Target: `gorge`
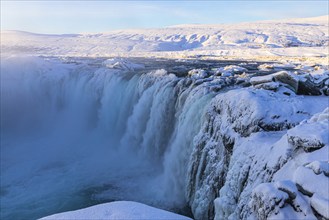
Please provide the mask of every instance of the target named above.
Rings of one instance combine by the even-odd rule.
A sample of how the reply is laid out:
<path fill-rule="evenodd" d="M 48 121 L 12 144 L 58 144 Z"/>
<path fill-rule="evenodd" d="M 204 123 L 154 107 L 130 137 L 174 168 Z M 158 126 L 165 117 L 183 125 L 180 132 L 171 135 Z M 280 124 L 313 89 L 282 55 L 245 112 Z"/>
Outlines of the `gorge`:
<path fill-rule="evenodd" d="M 106 202 L 125 200 L 136 201 L 198 219 L 245 219 L 252 216 L 259 219 L 270 218 L 274 216 L 315 219 L 319 217 L 328 218 L 328 209 L 323 208 L 329 194 L 326 185 L 328 181 L 328 113 L 329 75 L 327 67 L 263 62 L 219 61 L 187 59 L 99 58 L 13 56 L 2 59 L 1 72 L 1 128 L 1 199 L 2 217 L 6 219 L 33 219 L 60 212 L 82 208 Z M 317 180 L 318 188 L 308 185 L 308 177 Z"/>

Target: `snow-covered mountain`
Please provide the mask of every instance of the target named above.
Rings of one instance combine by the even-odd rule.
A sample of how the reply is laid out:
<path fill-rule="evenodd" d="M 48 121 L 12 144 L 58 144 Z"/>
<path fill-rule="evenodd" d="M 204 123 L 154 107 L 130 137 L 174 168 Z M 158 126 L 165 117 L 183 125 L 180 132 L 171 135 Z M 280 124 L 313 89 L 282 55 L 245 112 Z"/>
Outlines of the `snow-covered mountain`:
<path fill-rule="evenodd" d="M 45 55 L 78 56 L 164 56 L 171 57 L 176 56 L 180 57 L 205 55 L 204 56 L 234 57 L 247 58 L 258 56 L 274 56 L 319 57 L 328 56 L 329 33 L 328 24 L 328 16 L 315 17 L 317 18 L 283 20 L 275 21 L 266 21 L 249 23 L 211 25 L 183 25 L 157 29 L 118 30 L 106 33 L 88 34 L 68 34 L 58 35 L 36 34 L 26 32 L 12 31 L 1 31 L 1 41 L 2 53 L 17 53 Z"/>

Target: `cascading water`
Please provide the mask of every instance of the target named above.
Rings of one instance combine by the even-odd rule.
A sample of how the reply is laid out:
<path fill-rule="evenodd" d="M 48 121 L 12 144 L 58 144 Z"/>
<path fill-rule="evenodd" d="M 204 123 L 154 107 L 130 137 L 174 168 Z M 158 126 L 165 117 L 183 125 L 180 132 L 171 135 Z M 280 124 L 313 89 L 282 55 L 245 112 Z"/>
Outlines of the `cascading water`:
<path fill-rule="evenodd" d="M 188 78 L 180 78 L 163 70 L 127 71 L 105 67 L 96 60 L 73 62 L 64 62 L 60 59 L 28 58 L 15 58 L 2 59 L 1 70 L 1 185 L 1 214 L 4 219 L 32 219 L 58 212 L 80 208 L 99 203 L 116 200 L 132 200 L 183 213 L 186 206 L 185 195 L 187 164 L 192 151 L 193 139 L 200 129 L 203 113 L 212 95 L 205 87 L 192 85 Z"/>
<path fill-rule="evenodd" d="M 306 97 L 297 94 L 314 95 L 328 94 L 328 72 L 313 78 L 297 66 L 295 72 L 271 70 L 261 71 L 257 63 L 229 65 L 233 63 L 203 61 L 138 60 L 146 65 L 132 64 L 130 60 L 114 59 L 102 59 L 22 57 L 1 58 L 1 219 L 33 219 L 51 214 L 117 200 L 132 200 L 191 216 L 197 219 L 246 219 L 257 216 L 269 216 L 278 204 L 272 202 L 276 197 L 264 198 L 263 194 L 270 185 L 257 185 L 278 178 L 277 190 L 281 190 L 280 172 L 285 172 L 285 164 L 299 164 L 302 168 L 311 161 L 300 160 L 301 156 L 314 153 L 317 160 L 313 164 L 326 164 L 328 160 L 325 153 L 328 148 L 327 137 L 314 141 L 314 135 L 307 136 L 305 132 L 293 133 L 295 128 L 306 126 L 318 126 L 320 133 L 327 134 L 327 127 L 318 125 L 317 120 L 303 121 L 318 112 L 326 115 L 328 100 L 326 96 Z M 294 187 L 282 187 L 283 192 L 288 192 L 285 203 L 299 215 L 301 210 L 309 217 L 314 216 L 310 205 L 306 205 L 299 199 L 289 196 L 298 194 L 295 183 L 289 180 Z M 263 204 L 272 207 L 265 212 L 258 212 Z M 305 143 L 304 150 L 297 151 L 300 142 Z M 275 72 L 269 76 L 253 77 L 270 73 Z"/>

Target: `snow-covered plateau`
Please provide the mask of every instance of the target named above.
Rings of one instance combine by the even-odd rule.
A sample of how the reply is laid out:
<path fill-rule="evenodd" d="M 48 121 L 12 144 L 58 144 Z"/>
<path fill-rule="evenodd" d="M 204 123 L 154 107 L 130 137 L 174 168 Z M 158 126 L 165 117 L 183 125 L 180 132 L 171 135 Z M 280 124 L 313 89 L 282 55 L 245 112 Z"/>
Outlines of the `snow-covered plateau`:
<path fill-rule="evenodd" d="M 315 18 L 228 25 L 201 26 L 187 25 L 155 30 L 134 30 L 118 31 L 104 34 L 46 35 L 7 31 L 1 32 L 1 198 L 1 219 L 143 219 L 270 219 L 329 219 L 329 81 L 328 52 L 328 16 Z M 276 62 L 269 61 L 262 56 L 273 58 Z"/>
<path fill-rule="evenodd" d="M 42 34 L 37 34 L 19 31 L 1 31 L 1 53 L 28 54 L 33 54 L 51 56 L 108 57 L 123 57 L 143 57 L 188 58 L 202 58 L 265 60 L 286 60 L 328 63 L 329 30 L 328 26 L 329 18 L 327 14 L 320 17 L 247 23 L 206 25 L 181 25 L 158 29 L 142 29 L 120 30 L 103 33 L 63 34 L 58 35 Z"/>

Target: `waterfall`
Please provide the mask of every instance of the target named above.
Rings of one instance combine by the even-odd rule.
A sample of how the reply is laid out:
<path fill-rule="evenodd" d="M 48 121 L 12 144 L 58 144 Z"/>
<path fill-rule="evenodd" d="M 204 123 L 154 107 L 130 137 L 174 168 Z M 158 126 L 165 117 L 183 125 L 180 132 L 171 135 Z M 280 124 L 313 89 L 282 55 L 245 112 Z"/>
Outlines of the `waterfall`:
<path fill-rule="evenodd" d="M 252 192 L 259 184 L 281 178 L 285 172 L 294 175 L 288 164 L 298 164 L 302 170 L 307 163 L 321 164 L 328 160 L 326 152 L 328 144 L 313 140 L 314 135 L 310 135 L 311 139 L 300 129 L 306 126 L 318 126 L 323 134 L 327 134 L 327 127 L 322 127 L 311 121 L 306 121 L 310 116 L 322 111 L 328 106 L 328 96 L 299 96 L 284 82 L 274 82 L 279 87 L 274 92 L 272 87 L 254 85 L 250 87 L 250 75 L 239 72 L 216 73 L 220 70 L 231 71 L 237 67 L 233 65 L 222 68 L 207 69 L 208 64 L 200 69 L 184 72 L 187 68 L 181 65 L 177 73 L 177 62 L 169 61 L 144 60 L 145 66 L 130 63 L 121 59 L 81 58 L 3 57 L 1 64 L 1 219 L 33 219 L 64 211 L 73 210 L 111 201 L 132 200 L 200 219 L 246 219 L 253 216 L 255 211 L 264 202 L 274 206 L 270 201 L 261 199 L 262 190 L 280 185 L 265 185 Z M 311 141 L 302 150 L 294 139 Z M 287 204 L 293 207 L 301 207 L 297 200 L 287 199 Z M 188 63 L 189 68 L 200 68 L 200 63 Z M 255 70 L 255 66 L 247 64 L 243 71 Z M 310 205 L 302 208 L 312 216 Z M 318 91 L 326 91 L 326 83 L 322 84 Z M 262 217 L 271 213 L 256 213 Z M 253 209 L 248 202 L 252 196 Z M 288 72 L 280 71 L 287 77 Z M 308 160 L 313 157 L 320 161 Z M 298 134 L 293 133 L 296 127 Z M 252 77 L 258 73 L 252 72 Z"/>
<path fill-rule="evenodd" d="M 1 190 L 3 218 L 35 218 L 61 211 L 79 208 L 107 201 L 120 200 L 134 200 L 173 210 L 179 210 L 185 207 L 187 203 L 185 195 L 188 165 L 188 161 L 193 149 L 193 138 L 199 132 L 205 109 L 212 96 L 204 85 L 194 85 L 188 78 L 178 77 L 162 69 L 139 71 L 108 68 L 91 59 L 71 62 L 55 58 L 13 57 L 2 60 L 1 69 L 1 111 L 2 115 L 1 126 L 1 164 L 2 181 Z"/>

